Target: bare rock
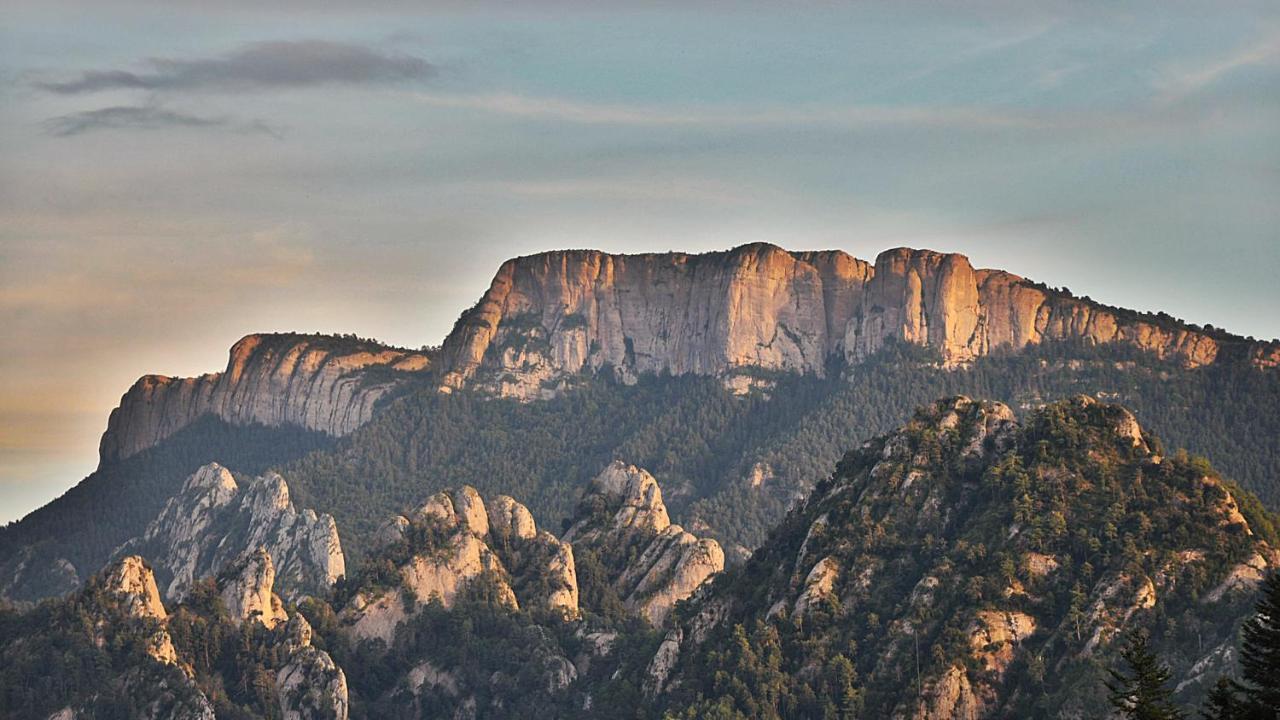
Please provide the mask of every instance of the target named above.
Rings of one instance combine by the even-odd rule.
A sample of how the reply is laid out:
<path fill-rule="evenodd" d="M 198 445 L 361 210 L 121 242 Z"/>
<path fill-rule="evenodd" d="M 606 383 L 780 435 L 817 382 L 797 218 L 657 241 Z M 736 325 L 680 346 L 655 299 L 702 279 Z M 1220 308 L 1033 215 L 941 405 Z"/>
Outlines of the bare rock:
<path fill-rule="evenodd" d="M 124 459 L 163 440 L 203 416 L 212 415 L 236 426 L 257 423 L 269 426 L 293 425 L 342 437 L 371 419 L 375 404 L 402 384 L 404 377 L 428 369 L 431 358 L 423 354 L 339 338 L 288 334 L 284 335 L 249 335 L 233 345 L 225 371 L 192 378 L 175 378 L 153 375 L 141 377 L 122 398 L 119 407 L 112 412 L 100 445 L 101 463 Z M 374 367 L 383 371 L 378 380 L 370 381 L 363 372 Z M 397 376 L 385 373 L 387 369 L 401 371 Z"/>
<path fill-rule="evenodd" d="M 129 542 L 120 551 L 145 553 L 168 580 L 165 596 L 180 601 L 195 580 L 217 574 L 246 553 L 263 547 L 272 558 L 278 586 L 289 598 L 304 592 L 323 593 L 345 573 L 345 561 L 335 522 L 329 514 L 318 515 L 310 509 L 298 511 L 290 500 L 288 484 L 277 474 L 271 472 L 240 487 L 228 470 L 213 462 L 191 474 L 177 495 L 171 498 L 141 538 Z"/>
<path fill-rule="evenodd" d="M 270 630 L 287 619 L 281 600 L 273 591 L 275 573 L 271 556 L 263 546 L 243 556 L 228 568 L 219 579 L 220 596 L 230 616 L 238 622 L 256 619 Z"/>

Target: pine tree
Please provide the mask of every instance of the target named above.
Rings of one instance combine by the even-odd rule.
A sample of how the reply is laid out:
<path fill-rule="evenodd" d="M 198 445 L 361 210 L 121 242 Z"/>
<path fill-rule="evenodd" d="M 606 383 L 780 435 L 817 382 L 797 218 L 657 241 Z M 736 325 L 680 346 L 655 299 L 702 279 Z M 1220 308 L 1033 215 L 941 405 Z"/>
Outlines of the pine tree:
<path fill-rule="evenodd" d="M 1135 720 L 1177 720 L 1184 715 L 1172 704 L 1166 684 L 1171 676 L 1170 670 L 1150 651 L 1147 635 L 1139 631 L 1129 635 L 1127 647 L 1120 654 L 1127 666 L 1128 674 L 1110 670 L 1110 674 L 1116 684 L 1107 683 L 1110 703 L 1126 717 Z"/>
<path fill-rule="evenodd" d="M 1241 660 L 1242 680 L 1240 687 L 1250 708 L 1250 717 L 1269 720 L 1280 718 L 1280 572 L 1272 572 L 1265 580 L 1262 587 L 1262 596 L 1256 607 L 1256 614 L 1244 624 L 1242 635 Z"/>
<path fill-rule="evenodd" d="M 1235 684 L 1229 678 L 1221 677 L 1210 691 L 1205 703 L 1205 708 L 1201 711 L 1201 715 L 1204 720 L 1246 720 L 1248 716 L 1243 701 L 1237 693 Z"/>

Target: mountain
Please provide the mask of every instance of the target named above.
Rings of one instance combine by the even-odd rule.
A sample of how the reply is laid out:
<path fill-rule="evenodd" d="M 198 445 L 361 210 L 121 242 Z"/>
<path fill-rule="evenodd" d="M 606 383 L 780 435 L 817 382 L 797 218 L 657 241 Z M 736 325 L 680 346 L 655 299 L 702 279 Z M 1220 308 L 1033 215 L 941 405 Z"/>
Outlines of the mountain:
<path fill-rule="evenodd" d="M 377 404 L 394 392 L 406 378 L 430 368 L 429 354 L 389 348 L 355 338 L 281 334 L 245 336 L 232 347 L 225 371 L 192 378 L 175 378 L 153 375 L 142 376 L 121 399 L 119 407 L 112 411 L 100 443 L 100 463 L 121 460 L 153 446 L 207 414 L 235 425 L 292 425 L 334 436 L 344 436 L 369 420 Z"/>
<path fill-rule="evenodd" d="M 553 251 L 504 262 L 481 301 L 464 313 L 444 342 L 437 361 L 433 352 L 392 348 L 356 338 L 290 334 L 249 335 L 233 345 L 225 371 L 192 378 L 142 376 L 122 398 L 99 445 L 102 463 L 123 459 L 154 445 L 205 414 L 233 424 L 292 425 L 334 436 L 345 436 L 365 423 L 406 382 L 432 373 L 446 390 L 473 385 L 507 396 L 533 400 L 579 372 L 607 367 L 628 381 L 645 374 L 732 376 L 763 370 L 824 376 L 831 361 L 860 363 L 894 340 L 938 349 L 945 364 L 958 365 L 1004 348 L 1016 350 L 1050 341 L 1126 344 L 1194 368 L 1236 355 L 1259 368 L 1280 366 L 1280 344 L 1252 342 L 1215 329 L 1192 326 L 1164 315 L 1147 315 L 1094 303 L 999 270 L 974 269 L 964 255 L 900 248 L 881 253 L 872 264 L 838 251 L 790 252 L 769 244 L 752 244 L 717 253 L 613 255 L 595 251 Z"/>
<path fill-rule="evenodd" d="M 115 553 L 119 555 L 140 554 L 148 558 L 159 573 L 167 599 L 180 600 L 199 577 L 215 576 L 242 554 L 259 547 L 274 557 L 280 587 L 290 597 L 304 593 L 324 593 L 345 573 L 345 559 L 333 517 L 326 514 L 319 515 L 309 509 L 298 512 L 290 500 L 288 484 L 274 472 L 253 480 L 242 489 L 230 471 L 214 462 L 200 468 L 188 478 L 177 495 L 173 496 L 142 536 L 128 541 Z"/>
<path fill-rule="evenodd" d="M 1280 566 L 1280 520 L 1203 461 L 1164 447 L 1127 409 L 1080 396 L 1018 416 L 1004 404 L 953 397 L 923 407 L 908 424 L 852 449 L 743 564 L 716 573 L 714 543 L 674 529 L 653 475 L 626 463 L 611 463 L 591 481 L 561 539 L 540 528 L 528 508 L 509 496 L 484 497 L 470 486 L 442 491 L 385 518 L 362 561 L 332 588 L 291 600 L 276 591 L 278 564 L 265 546 L 252 547 L 189 586 L 182 600 L 166 606 L 148 561 L 133 555 L 117 560 L 74 593 L 22 612 L 0 606 L 0 708 L 13 717 L 423 718 L 896 717 L 902 718 L 1097 717 L 1106 713 L 1102 682 L 1125 633 L 1141 628 L 1173 669 L 1179 703 L 1193 707 L 1220 673 L 1233 674 L 1239 624 L 1250 615 L 1260 577 Z M 231 487 L 213 466 L 191 488 Z"/>
<path fill-rule="evenodd" d="M 1167 455 L 1127 409 L 1082 397 L 1046 405 L 1019 421 L 1007 406 L 960 397 L 941 401 L 917 414 L 911 422 L 846 454 L 833 475 L 787 517 L 745 564 L 726 573 L 684 609 L 648 668 L 647 693 L 679 717 L 818 717 L 843 710 L 861 717 L 942 718 L 1017 717 L 1099 717 L 1109 713 L 1099 668 L 1114 667 L 1122 633 L 1142 627 L 1172 667 L 1180 701 L 1197 701 L 1220 672 L 1229 671 L 1239 623 L 1250 610 L 1252 590 L 1264 573 L 1280 567 L 1276 518 L 1223 480 L 1207 463 L 1181 454 Z"/>
<path fill-rule="evenodd" d="M 671 519 L 694 536 L 717 540 L 729 564 L 740 562 L 857 438 L 888 431 L 936 396 L 963 394 L 992 398 L 1022 410 L 1081 393 L 1124 403 L 1171 443 L 1214 458 L 1223 471 L 1275 507 L 1280 507 L 1280 371 L 1280 348 L 1169 318 L 1112 308 L 999 271 L 975 270 L 963 256 L 902 249 L 885 252 L 872 265 L 839 252 L 788 252 L 765 244 L 718 253 L 627 255 L 565 250 L 505 262 L 479 304 L 464 313 L 440 350 L 392 348 L 350 336 L 252 335 L 235 344 L 225 372 L 192 379 L 144 378 L 123 397 L 103 436 L 100 467 L 73 490 L 0 532 L 0 597 L 26 602 L 74 590 L 132 539 L 140 537 L 190 475 L 213 461 L 249 479 L 274 470 L 287 477 L 292 500 L 341 525 L 347 561 L 361 561 L 380 522 L 438 491 L 468 485 L 487 496 L 515 496 L 552 527 L 571 517 L 591 480 L 616 460 L 643 467 L 661 483 Z"/>
<path fill-rule="evenodd" d="M 245 705 L 257 710 L 247 717 L 281 717 L 299 720 L 348 717 L 348 697 L 345 675 L 325 651 L 311 645 L 312 631 L 303 615 L 286 611 L 272 589 L 273 571 L 269 554 L 263 551 L 246 555 L 216 580 L 208 579 L 197 585 L 186 602 L 171 610 L 164 606 L 151 568 L 140 556 L 126 556 L 90 579 L 85 588 L 63 600 L 46 603 L 22 617 L 0 611 L 1 629 L 0 707 L 8 718 L 126 718 L 146 720 L 211 720 L 215 717 L 246 717 Z"/>
<path fill-rule="evenodd" d="M 947 365 L 961 364 L 1003 348 L 1015 350 L 1048 341 L 1081 340 L 1094 344 L 1124 343 L 1193 368 L 1215 362 L 1223 353 L 1242 353 L 1255 365 L 1273 367 L 1280 363 L 1280 346 L 1259 344 L 1163 318 L 1110 308 L 1038 285 L 1006 272 L 973 268 L 965 256 L 902 248 L 881 252 L 873 265 L 837 251 L 793 253 L 768 244 L 754 244 L 719 253 L 614 255 L 593 251 L 559 251 L 514 259 L 504 264 L 480 302 L 464 314 L 443 344 L 440 381 L 449 389 L 475 383 L 499 394 L 527 399 L 546 395 L 576 373 L 608 367 L 623 380 L 654 373 L 732 376 L 762 370 L 824 375 L 832 359 L 851 364 L 862 361 L 893 340 L 936 348 Z"/>

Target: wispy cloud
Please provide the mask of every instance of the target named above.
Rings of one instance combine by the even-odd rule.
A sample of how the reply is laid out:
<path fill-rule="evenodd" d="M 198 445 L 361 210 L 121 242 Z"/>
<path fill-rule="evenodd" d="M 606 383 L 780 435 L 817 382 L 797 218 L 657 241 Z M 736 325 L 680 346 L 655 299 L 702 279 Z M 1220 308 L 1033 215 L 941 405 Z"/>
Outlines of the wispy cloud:
<path fill-rule="evenodd" d="M 154 106 L 114 106 L 53 117 L 43 122 L 46 133 L 59 137 L 69 137 L 99 130 L 124 129 L 156 130 L 174 128 L 216 129 L 245 134 L 261 133 L 277 138 L 281 137 L 280 131 L 261 121 L 243 121 L 224 116 L 213 117 L 190 114 Z"/>
<path fill-rule="evenodd" d="M 817 125 L 851 127 L 901 124 L 915 126 L 957 126 L 998 128 L 1043 127 L 1046 121 L 1034 115 L 963 107 L 934 107 L 861 105 L 848 107 L 810 107 L 759 109 L 682 108 L 602 103 L 513 94 L 447 94 L 418 92 L 413 95 L 425 104 L 438 107 L 472 110 L 525 118 L 543 118 L 588 125 L 669 126 L 760 126 Z"/>
<path fill-rule="evenodd" d="M 1276 64 L 1280 62 L 1280 29 L 1269 33 L 1258 41 L 1241 46 L 1231 53 L 1194 66 L 1181 66 L 1169 70 L 1159 84 L 1166 100 L 1177 100 L 1207 88 L 1232 73 L 1243 68 Z"/>
<path fill-rule="evenodd" d="M 428 78 L 436 73 L 435 67 L 422 58 L 400 53 L 385 53 L 360 45 L 318 40 L 255 42 L 221 57 L 192 59 L 152 58 L 144 61 L 145 72 L 117 69 L 85 71 L 68 80 L 36 82 L 36 86 L 49 92 L 71 95 L 105 90 L 134 89 L 158 91 L 205 90 L 235 91 L 310 86 L 326 84 L 369 84 Z"/>

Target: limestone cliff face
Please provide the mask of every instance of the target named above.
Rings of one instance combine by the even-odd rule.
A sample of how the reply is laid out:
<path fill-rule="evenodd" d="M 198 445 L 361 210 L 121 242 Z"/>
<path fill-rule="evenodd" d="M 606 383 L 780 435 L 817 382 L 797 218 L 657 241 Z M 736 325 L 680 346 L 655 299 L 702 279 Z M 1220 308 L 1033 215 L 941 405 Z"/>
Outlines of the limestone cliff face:
<path fill-rule="evenodd" d="M 138 552 L 148 557 L 166 579 L 165 596 L 181 600 L 193 582 L 203 577 L 216 576 L 240 560 L 242 556 L 262 548 L 272 566 L 272 579 L 287 597 L 305 592 L 323 593 L 345 573 L 345 560 L 334 519 L 329 514 L 317 515 L 312 509 L 297 510 L 291 501 L 287 484 L 278 474 L 270 473 L 240 487 L 230 472 L 214 462 L 200 468 L 186 480 L 181 491 L 169 501 L 141 538 L 128 542 L 120 552 Z"/>
<path fill-rule="evenodd" d="M 676 603 L 691 596 L 704 582 L 724 568 L 724 553 L 716 540 L 696 537 L 679 526 L 671 524 L 657 481 L 645 470 L 620 462 L 614 462 L 595 478 L 564 539 L 577 547 L 589 548 L 604 558 L 614 588 L 627 607 L 646 618 L 653 626 L 660 626 Z M 635 558 L 627 559 L 628 551 L 639 549 Z"/>
<path fill-rule="evenodd" d="M 428 369 L 431 360 L 426 354 L 387 348 L 371 343 L 332 337 L 282 334 L 278 335 L 249 335 L 232 346 L 226 371 L 189 378 L 176 378 L 154 375 L 142 376 L 122 398 L 120 406 L 112 412 L 100 444 L 100 460 L 104 463 L 122 459 L 152 446 L 207 414 L 236 425 L 258 423 L 270 426 L 294 425 L 338 436 L 348 434 L 371 418 L 375 404 L 398 386 L 406 376 Z M 377 379 L 369 373 L 379 369 Z"/>
<path fill-rule="evenodd" d="M 570 619 L 578 616 L 578 587 L 572 547 L 548 532 L 538 530 L 528 509 L 508 496 L 496 496 L 487 504 L 475 489 L 465 485 L 457 490 L 438 492 L 409 514 L 390 517 L 377 532 L 375 555 L 397 558 L 400 583 L 394 587 L 366 587 L 357 592 L 340 614 L 348 633 L 357 640 L 380 639 L 389 645 L 398 627 L 434 598 L 447 608 L 478 582 L 487 581 L 486 590 L 495 601 L 510 608 L 537 607 L 553 610 Z"/>
<path fill-rule="evenodd" d="M 789 253 L 776 247 L 760 244 L 704 255 L 669 254 L 611 255 L 595 251 L 555 252 L 512 260 L 503 265 L 479 304 L 465 314 L 444 344 L 444 386 L 458 387 L 484 367 L 507 377 L 494 383 L 502 394 L 533 398 L 558 374 L 612 367 L 623 379 L 649 372 L 717 374 L 743 366 L 822 374 L 826 358 L 837 352 L 870 270 L 867 264 L 840 253 Z"/>
<path fill-rule="evenodd" d="M 764 243 L 699 255 L 680 254 L 612 255 L 594 251 L 560 251 L 513 259 L 502 266 L 481 301 L 463 316 L 443 345 L 440 380 L 445 389 L 476 385 L 500 395 L 529 399 L 549 396 L 576 373 L 610 367 L 624 381 L 645 373 L 697 374 L 723 376 L 730 387 L 748 391 L 749 368 L 823 375 L 832 357 L 856 364 L 894 340 L 937 348 L 948 365 L 963 364 L 1003 346 L 1016 350 L 1050 340 L 1130 344 L 1193 368 L 1216 361 L 1222 348 L 1214 336 L 1171 320 L 1161 321 L 1064 295 L 1004 271 L 975 269 L 963 255 L 899 248 L 880 253 L 873 265 L 838 251 L 790 252 Z M 1259 344 L 1246 353 L 1254 364 L 1263 367 L 1280 363 L 1280 350 Z"/>

